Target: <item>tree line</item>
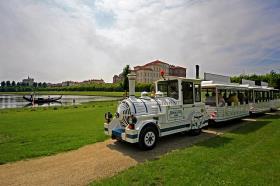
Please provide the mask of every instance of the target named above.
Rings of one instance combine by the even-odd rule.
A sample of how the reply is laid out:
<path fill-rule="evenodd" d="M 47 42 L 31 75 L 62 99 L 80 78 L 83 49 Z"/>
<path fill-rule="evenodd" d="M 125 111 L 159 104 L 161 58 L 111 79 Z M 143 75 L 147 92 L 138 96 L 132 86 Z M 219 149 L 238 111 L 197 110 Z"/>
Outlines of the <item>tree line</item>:
<path fill-rule="evenodd" d="M 47 88 L 47 83 L 43 82 L 44 83 L 40 82 L 39 83 L 35 82 L 30 86 L 30 85 L 20 82 L 11 81 L 7 80 L 9 81 L 2 81 L 1 84 L 0 91 L 3 92 L 27 92 L 32 91 L 38 88 L 38 89 L 43 88 Z"/>
<path fill-rule="evenodd" d="M 241 83 L 242 81 L 242 79 L 251 80 L 256 82 L 256 85 L 261 85 L 261 82 L 267 82 L 270 87 L 273 87 L 277 89 L 280 89 L 280 73 L 278 73 L 272 70 L 270 73 L 260 75 L 254 74 L 242 74 L 238 76 L 235 76 L 231 77 L 231 82 L 237 83 Z"/>
<path fill-rule="evenodd" d="M 96 83 L 86 83 L 69 86 L 49 86 L 45 83 L 35 83 L 31 86 L 25 84 L 25 85 L 21 83 L 14 83 L 9 81 L 3 82 L 2 80 L 0 90 L 2 92 L 21 92 L 42 91 L 106 91 L 111 92 L 109 91 L 118 92 L 125 91 L 127 87 L 126 85 L 125 88 L 123 82 L 113 84 L 111 83 L 98 84 Z M 135 87 L 136 91 L 150 91 L 151 85 L 152 84 L 147 84 L 137 83 Z"/>

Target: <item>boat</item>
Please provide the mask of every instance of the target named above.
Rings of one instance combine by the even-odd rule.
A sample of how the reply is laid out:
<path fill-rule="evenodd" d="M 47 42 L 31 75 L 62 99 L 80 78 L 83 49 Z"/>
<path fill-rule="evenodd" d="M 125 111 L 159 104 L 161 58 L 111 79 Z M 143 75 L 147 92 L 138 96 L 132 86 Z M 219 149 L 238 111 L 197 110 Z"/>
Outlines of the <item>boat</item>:
<path fill-rule="evenodd" d="M 23 96 L 23 100 L 24 99 L 27 101 L 33 103 L 31 102 L 38 103 L 46 103 L 55 102 L 61 99 L 62 97 L 63 96 L 55 97 L 50 98 L 52 97 L 45 98 L 39 97 L 37 98 L 31 95 L 29 97 L 25 96 Z"/>

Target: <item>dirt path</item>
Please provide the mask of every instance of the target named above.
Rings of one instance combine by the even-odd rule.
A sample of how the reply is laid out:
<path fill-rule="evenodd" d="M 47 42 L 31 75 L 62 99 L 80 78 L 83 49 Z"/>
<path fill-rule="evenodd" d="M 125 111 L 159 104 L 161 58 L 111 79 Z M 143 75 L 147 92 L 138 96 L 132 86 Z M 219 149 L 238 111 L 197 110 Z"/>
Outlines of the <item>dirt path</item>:
<path fill-rule="evenodd" d="M 58 154 L 53 156 L 39 158 L 7 164 L 0 165 L 0 185 L 51 185 L 87 185 L 90 181 L 114 175 L 119 172 L 146 160 L 155 159 L 162 155 L 179 148 L 183 148 L 212 137 L 221 134 L 226 131 L 232 130 L 241 126 L 243 122 L 233 125 L 229 125 L 226 127 L 205 130 L 201 135 L 192 137 L 181 134 L 166 137 L 161 139 L 157 147 L 151 151 L 140 151 L 136 146 L 129 144 L 117 142 L 110 140 L 86 146 L 76 150 Z"/>

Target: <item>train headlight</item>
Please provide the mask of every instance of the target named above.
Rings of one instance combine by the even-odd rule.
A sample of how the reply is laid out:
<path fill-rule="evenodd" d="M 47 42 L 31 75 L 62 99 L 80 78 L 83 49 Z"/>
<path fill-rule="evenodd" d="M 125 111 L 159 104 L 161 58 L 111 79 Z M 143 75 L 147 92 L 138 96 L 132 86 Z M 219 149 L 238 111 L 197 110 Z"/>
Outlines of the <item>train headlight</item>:
<path fill-rule="evenodd" d="M 104 116 L 106 121 L 108 124 L 111 120 L 113 116 L 110 112 L 106 112 L 108 113 L 104 113 L 106 114 Z"/>

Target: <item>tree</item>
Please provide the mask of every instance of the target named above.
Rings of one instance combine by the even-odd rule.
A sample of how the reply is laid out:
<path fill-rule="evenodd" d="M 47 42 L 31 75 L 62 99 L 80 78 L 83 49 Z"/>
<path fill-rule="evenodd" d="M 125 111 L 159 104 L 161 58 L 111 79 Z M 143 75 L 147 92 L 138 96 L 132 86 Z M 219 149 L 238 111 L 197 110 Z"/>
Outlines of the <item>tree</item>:
<path fill-rule="evenodd" d="M 10 81 L 6 81 L 6 86 L 11 86 L 11 85 Z"/>
<path fill-rule="evenodd" d="M 42 87 L 42 83 L 40 81 L 38 84 L 38 87 Z"/>
<path fill-rule="evenodd" d="M 254 74 L 250 75 L 241 74 L 243 75 L 231 77 L 231 81 L 237 83 L 241 83 L 241 80 L 244 79 L 255 81 L 256 86 L 257 85 L 261 85 L 261 82 L 268 82 L 269 86 L 278 89 L 280 88 L 280 74 L 272 70 L 270 73 L 259 75 Z"/>
<path fill-rule="evenodd" d="M 19 82 L 18 81 L 16 85 L 18 86 L 21 86 L 21 83 Z"/>
<path fill-rule="evenodd" d="M 12 86 L 15 86 L 16 85 L 15 81 L 12 81 Z"/>
<path fill-rule="evenodd" d="M 4 81 L 1 82 L 1 87 L 5 87 L 6 86 L 6 82 Z"/>
<path fill-rule="evenodd" d="M 33 84 L 33 87 L 37 87 L 37 83 L 35 81 Z"/>
<path fill-rule="evenodd" d="M 45 82 L 41 85 L 46 88 L 47 86 L 46 82 Z"/>
<path fill-rule="evenodd" d="M 127 75 L 130 73 L 130 69 L 129 65 L 126 65 L 124 69 L 123 70 L 122 74 L 121 74 L 123 78 L 122 86 L 123 90 L 127 92 L 129 88 L 129 84 Z"/>

